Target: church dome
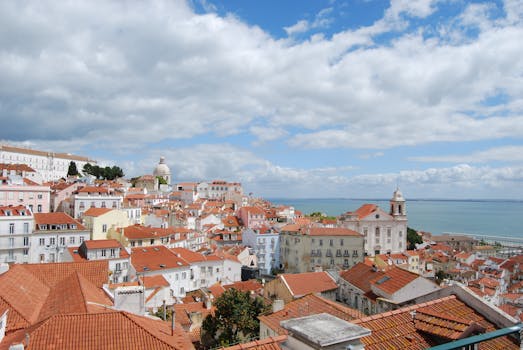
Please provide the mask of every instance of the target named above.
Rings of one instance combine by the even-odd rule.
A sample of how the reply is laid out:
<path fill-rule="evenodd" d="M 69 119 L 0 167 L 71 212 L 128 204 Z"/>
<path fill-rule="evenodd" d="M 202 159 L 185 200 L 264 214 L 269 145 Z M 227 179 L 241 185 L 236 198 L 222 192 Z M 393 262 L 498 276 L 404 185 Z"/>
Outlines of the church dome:
<path fill-rule="evenodd" d="M 392 201 L 405 201 L 405 200 L 402 193 L 398 187 L 395 192 L 394 190 Z"/>
<path fill-rule="evenodd" d="M 169 167 L 165 164 L 165 159 L 164 157 L 160 157 L 160 161 L 159 163 L 154 170 L 153 173 L 154 176 L 161 176 L 165 178 L 170 176 L 171 174 Z"/>

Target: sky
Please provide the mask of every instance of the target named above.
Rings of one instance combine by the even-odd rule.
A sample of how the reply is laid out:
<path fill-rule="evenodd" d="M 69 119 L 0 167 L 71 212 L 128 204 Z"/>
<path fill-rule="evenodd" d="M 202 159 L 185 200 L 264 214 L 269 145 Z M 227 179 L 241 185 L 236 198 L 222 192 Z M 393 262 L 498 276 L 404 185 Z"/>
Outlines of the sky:
<path fill-rule="evenodd" d="M 523 199 L 523 2 L 519 0 L 491 1 L 437 0 L 294 0 L 44 1 L 0 1 L 0 142 L 54 152 L 68 152 L 96 159 L 102 165 L 119 165 L 128 177 L 150 174 L 163 155 L 176 182 L 222 180 L 242 182 L 245 192 L 268 198 L 389 198 L 398 186 L 406 198 L 499 199 Z"/>

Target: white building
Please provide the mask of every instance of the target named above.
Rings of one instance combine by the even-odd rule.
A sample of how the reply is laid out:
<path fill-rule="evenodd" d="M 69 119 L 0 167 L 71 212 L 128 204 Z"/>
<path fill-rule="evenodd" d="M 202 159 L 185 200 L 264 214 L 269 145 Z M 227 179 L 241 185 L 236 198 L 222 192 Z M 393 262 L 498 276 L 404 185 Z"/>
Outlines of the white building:
<path fill-rule="evenodd" d="M 34 215 L 35 228 L 31 237 L 30 262 L 35 263 L 63 262 L 68 247 L 77 247 L 86 240 L 90 239 L 90 231 L 77 221 L 65 213 L 59 212 L 54 213 L 38 213 Z"/>
<path fill-rule="evenodd" d="M 15 164 L 25 164 L 38 172 L 44 181 L 51 181 L 67 177 L 68 168 L 71 161 L 75 162 L 77 169 L 81 172 L 84 165 L 88 163 L 92 164 L 96 164 L 96 161 L 86 157 L 74 155 L 66 153 L 58 153 L 41 151 L 24 148 L 5 145 L 0 145 L 0 163 Z"/>
<path fill-rule="evenodd" d="M 353 212 L 348 212 L 340 216 L 339 220 L 343 227 L 359 232 L 364 236 L 364 249 L 366 254 L 372 256 L 380 254 L 393 253 L 399 253 L 407 249 L 407 225 L 406 202 L 401 192 L 398 188 L 393 194 L 390 204 L 390 211 L 386 212 L 374 204 L 365 204 Z"/>
<path fill-rule="evenodd" d="M 257 263 L 261 274 L 271 274 L 272 268 L 279 268 L 280 264 L 280 242 L 279 233 L 273 229 L 262 228 L 260 229 L 254 229 L 248 228 L 242 231 L 242 243 L 252 248 L 255 252 L 257 259 Z"/>
<path fill-rule="evenodd" d="M 108 188 L 104 187 L 87 186 L 79 189 L 72 197 L 73 212 L 71 215 L 75 218 L 81 218 L 85 211 L 90 208 L 104 208 L 119 209 L 122 207 L 123 197 L 122 195 L 113 193 Z"/>
<path fill-rule="evenodd" d="M 99 260 L 107 260 L 109 268 L 109 278 L 112 283 L 119 283 L 128 282 L 130 275 L 135 274 L 130 263 L 130 255 L 124 247 L 117 240 L 111 239 L 106 239 L 102 240 L 85 240 L 78 248 L 68 248 L 64 257 L 64 261 L 73 261 L 77 262 Z"/>
<path fill-rule="evenodd" d="M 21 206 L 0 206 L 0 263 L 27 263 L 29 259 L 30 238 L 33 230 L 34 220 L 31 211 L 20 205 Z"/>

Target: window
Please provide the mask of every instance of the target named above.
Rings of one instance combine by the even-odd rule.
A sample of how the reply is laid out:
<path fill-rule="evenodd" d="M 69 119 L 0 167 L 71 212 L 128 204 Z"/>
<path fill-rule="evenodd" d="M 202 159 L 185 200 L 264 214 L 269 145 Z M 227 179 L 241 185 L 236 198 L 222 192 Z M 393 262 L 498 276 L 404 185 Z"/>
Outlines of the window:
<path fill-rule="evenodd" d="M 24 223 L 24 233 L 29 233 L 29 223 Z"/>
<path fill-rule="evenodd" d="M 184 294 L 185 293 L 184 288 L 185 287 L 180 287 L 180 294 Z"/>
<path fill-rule="evenodd" d="M 322 246 L 323 245 L 323 241 L 321 238 L 319 241 L 319 245 Z"/>
<path fill-rule="evenodd" d="M 376 237 L 379 237 L 380 235 L 380 228 L 378 227 L 376 227 L 375 232 Z"/>
<path fill-rule="evenodd" d="M 387 237 L 391 237 L 391 228 L 387 228 Z"/>
<path fill-rule="evenodd" d="M 14 247 L 14 237 L 10 237 L 9 240 L 9 247 L 12 248 Z"/>
<path fill-rule="evenodd" d="M 95 207 L 95 202 L 94 201 L 92 202 L 91 203 L 90 207 L 93 208 Z"/>
<path fill-rule="evenodd" d="M 65 237 L 60 237 L 59 240 L 61 246 L 64 246 L 65 244 Z"/>
<path fill-rule="evenodd" d="M 121 271 L 121 264 L 120 263 L 116 263 L 115 270 L 117 271 Z"/>
<path fill-rule="evenodd" d="M 84 237 L 82 236 L 81 237 L 80 235 L 79 240 L 81 244 L 84 240 Z"/>
<path fill-rule="evenodd" d="M 55 245 L 56 243 L 56 239 L 53 237 L 51 237 L 50 240 L 50 245 Z"/>
<path fill-rule="evenodd" d="M 69 244 L 74 244 L 75 242 L 75 237 L 73 236 L 71 237 L 69 237 Z"/>
<path fill-rule="evenodd" d="M 333 239 L 330 239 L 329 244 L 332 248 L 333 245 Z"/>
<path fill-rule="evenodd" d="M 26 256 L 28 255 L 29 250 L 27 249 L 23 249 L 23 255 Z"/>
<path fill-rule="evenodd" d="M 115 256 L 115 250 L 113 247 L 110 251 L 110 256 L 113 257 Z M 119 265 L 119 264 L 120 263 L 116 264 Z"/>
<path fill-rule="evenodd" d="M 29 246 L 29 237 L 24 237 L 23 240 L 23 245 L 25 246 Z"/>
<path fill-rule="evenodd" d="M 9 232 L 10 234 L 14 234 L 15 225 L 14 223 L 10 223 L 9 226 Z"/>
<path fill-rule="evenodd" d="M 43 195 L 42 194 L 38 194 L 37 197 L 39 199 L 43 199 Z"/>
<path fill-rule="evenodd" d="M 132 241 L 130 242 L 132 247 L 135 247 L 136 246 L 136 242 L 134 241 Z"/>
<path fill-rule="evenodd" d="M 44 246 L 45 244 L 45 238 L 40 238 L 39 240 L 39 244 L 40 246 Z"/>
<path fill-rule="evenodd" d="M 154 239 L 150 239 L 150 244 L 153 245 L 154 245 Z"/>
<path fill-rule="evenodd" d="M 330 261 L 330 265 L 334 265 L 335 263 L 334 259 L 331 259 Z"/>
<path fill-rule="evenodd" d="M 106 201 L 102 202 L 101 206 L 102 208 L 106 208 L 106 203 L 104 202 Z"/>
<path fill-rule="evenodd" d="M 101 256 L 104 257 L 106 256 L 106 250 L 104 249 L 102 250 L 101 251 Z"/>
<path fill-rule="evenodd" d="M 187 273 L 185 272 L 183 272 L 181 277 L 182 279 L 186 279 L 187 277 Z"/>
<path fill-rule="evenodd" d="M 42 205 L 40 204 L 38 204 L 37 208 L 37 212 L 40 213 L 42 212 Z"/>
<path fill-rule="evenodd" d="M 369 235 L 368 234 L 368 229 L 366 228 L 363 229 L 364 235 L 365 236 Z"/>
<path fill-rule="evenodd" d="M 400 229 L 399 233 L 399 237 L 402 237 L 402 232 Z"/>
<path fill-rule="evenodd" d="M 102 227 L 102 232 L 105 233 L 107 232 L 107 224 L 103 224 Z"/>
<path fill-rule="evenodd" d="M 342 239 L 340 239 L 340 246 L 343 246 L 344 244 L 344 240 Z"/>

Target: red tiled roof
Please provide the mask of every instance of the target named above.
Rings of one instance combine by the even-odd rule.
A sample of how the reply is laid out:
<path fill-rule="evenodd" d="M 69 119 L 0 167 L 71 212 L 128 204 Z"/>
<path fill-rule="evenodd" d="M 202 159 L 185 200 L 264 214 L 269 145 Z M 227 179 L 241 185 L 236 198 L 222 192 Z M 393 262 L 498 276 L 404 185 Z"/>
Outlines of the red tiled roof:
<path fill-rule="evenodd" d="M 5 170 L 9 171 L 22 172 L 36 172 L 34 169 L 25 164 L 12 164 L 0 163 L 0 172 L 5 169 Z M 0 148 L 2 147 L 1 145 Z"/>
<path fill-rule="evenodd" d="M 154 276 L 145 276 L 141 277 L 141 281 L 142 280 L 145 287 L 149 289 L 149 288 L 162 287 L 169 287 L 170 285 L 168 281 L 162 276 L 164 275 L 158 275 Z"/>
<path fill-rule="evenodd" d="M 358 217 L 359 219 L 363 219 L 377 210 L 378 206 L 374 204 L 364 204 L 354 212 Z"/>
<path fill-rule="evenodd" d="M 69 224 L 74 224 L 77 226 L 77 230 L 86 230 L 85 226 L 84 226 L 79 222 L 67 214 L 63 212 L 54 212 L 52 213 L 35 213 L 34 216 L 35 223 L 38 225 Z"/>
<path fill-rule="evenodd" d="M 224 350 L 278 350 L 282 349 L 280 343 L 284 342 L 287 338 L 286 334 L 275 337 L 270 337 L 258 340 L 255 340 L 247 343 L 239 344 L 233 346 L 222 348 Z"/>
<path fill-rule="evenodd" d="M 425 349 L 437 345 L 435 339 L 451 336 L 450 340 L 455 333 L 451 330 L 463 328 L 460 323 L 474 323 L 480 327 L 484 328 L 486 332 L 496 330 L 495 326 L 488 321 L 480 314 L 452 295 L 447 297 L 416 305 L 351 321 L 351 322 L 371 330 L 371 335 L 361 338 L 366 350 L 397 349 Z M 519 345 L 514 344 L 507 336 L 481 343 L 481 349 L 519 349 Z M 431 325 L 430 329 L 419 323 L 421 319 L 427 320 L 432 316 Z M 418 312 L 427 317 L 416 317 Z"/>
<path fill-rule="evenodd" d="M 194 348 L 187 335 L 179 324 L 177 324 L 172 337 L 170 323 L 152 319 L 124 312 L 103 312 L 95 314 L 81 314 L 55 315 L 40 323 L 36 326 L 6 339 L 11 344 L 22 343 L 26 338 L 26 332 L 29 336 L 29 344 L 24 348 L 28 350 L 39 349 L 74 349 L 87 350 L 110 349 L 170 349 L 189 350 Z"/>
<path fill-rule="evenodd" d="M 115 239 L 102 239 L 98 240 L 87 240 L 82 243 L 88 248 L 86 249 L 94 249 L 113 248 L 119 248 L 124 249 L 120 242 L 119 242 Z"/>
<path fill-rule="evenodd" d="M 32 214 L 30 210 L 21 205 L 17 206 L 0 206 L 0 216 L 31 216 Z"/>
<path fill-rule="evenodd" d="M 241 281 L 226 285 L 222 286 L 227 290 L 233 288 L 243 292 L 249 291 L 258 291 L 262 289 L 263 285 L 259 282 L 256 280 L 248 280 L 246 281 Z"/>
<path fill-rule="evenodd" d="M 351 322 L 355 319 L 365 316 L 361 312 L 330 300 L 313 294 L 309 294 L 301 298 L 292 301 L 286 304 L 282 310 L 266 315 L 258 316 L 259 320 L 265 324 L 269 328 L 281 335 L 284 334 L 288 334 L 286 330 L 280 326 L 281 321 L 299 317 L 301 317 L 323 313 L 327 313 L 347 321 Z"/>
<path fill-rule="evenodd" d="M 113 210 L 114 209 L 106 208 L 97 208 L 93 207 L 84 212 L 84 216 L 98 217 L 107 213 Z"/>
<path fill-rule="evenodd" d="M 78 272 L 97 287 L 101 288 L 104 283 L 107 283 L 108 277 L 108 262 L 104 260 L 99 261 L 73 262 L 57 263 L 35 264 L 25 264 L 21 265 L 35 276 L 39 280 L 48 286 L 53 287 L 65 277 L 75 272 Z"/>
<path fill-rule="evenodd" d="M 308 273 L 290 274 L 283 274 L 278 276 L 288 287 L 292 295 L 296 297 L 308 294 L 329 291 L 337 288 L 337 285 L 333 278 L 326 272 L 306 272 Z"/>
<path fill-rule="evenodd" d="M 206 257 L 202 254 L 197 252 L 194 252 L 185 248 L 171 248 L 170 250 L 179 257 L 186 261 L 187 263 L 191 264 L 197 262 L 201 262 L 206 261 Z"/>
<path fill-rule="evenodd" d="M 147 227 L 137 224 L 136 225 L 130 226 L 124 228 L 124 235 L 129 239 L 146 239 L 163 237 L 167 237 L 174 233 L 174 232 L 171 228 L 167 228 Z"/>
<path fill-rule="evenodd" d="M 174 253 L 164 246 L 160 246 L 142 247 L 132 248 L 131 261 L 133 266 L 137 272 L 152 271 L 184 267 L 189 265 L 186 261 L 178 257 Z"/>
<path fill-rule="evenodd" d="M 371 285 L 370 281 L 375 280 L 381 278 L 384 274 L 384 272 L 377 269 L 364 263 L 358 263 L 351 268 L 340 273 L 340 277 L 352 284 L 365 293 L 371 291 Z"/>
<path fill-rule="evenodd" d="M 370 282 L 370 284 L 388 294 L 393 294 L 407 285 L 413 281 L 418 278 L 422 278 L 417 274 L 400 268 L 393 266 L 385 272 L 383 276 L 377 276 L 373 278 Z"/>

